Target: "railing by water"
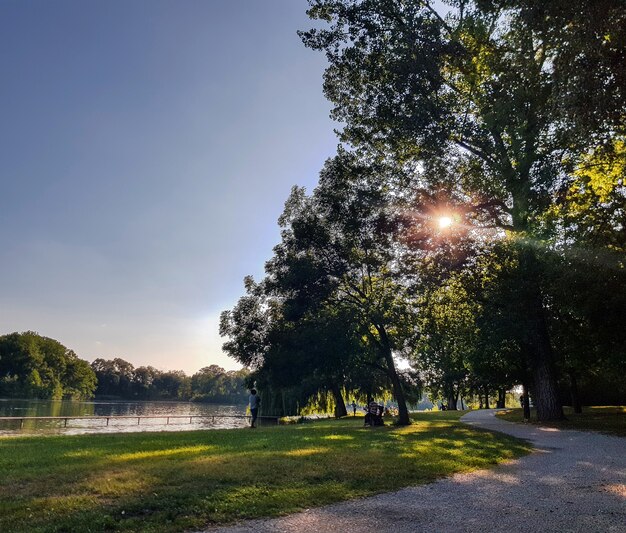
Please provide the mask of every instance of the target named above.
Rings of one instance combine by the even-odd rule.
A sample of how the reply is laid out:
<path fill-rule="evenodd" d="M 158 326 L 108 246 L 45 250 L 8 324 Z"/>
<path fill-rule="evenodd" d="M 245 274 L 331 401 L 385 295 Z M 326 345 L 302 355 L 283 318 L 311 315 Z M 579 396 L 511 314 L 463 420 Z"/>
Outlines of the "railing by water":
<path fill-rule="evenodd" d="M 21 430 L 23 428 L 26 421 L 63 421 L 62 427 L 68 427 L 68 421 L 74 420 L 103 421 L 103 427 L 107 427 L 111 425 L 118 425 L 109 422 L 125 419 L 137 420 L 137 425 L 140 425 L 141 420 L 150 419 L 154 419 L 165 420 L 165 425 L 170 425 L 170 419 L 185 421 L 181 423 L 187 423 L 192 424 L 195 419 L 206 421 L 211 418 L 213 423 L 217 419 L 245 419 L 250 420 L 250 416 L 246 415 L 104 415 L 100 416 L 28 416 L 22 417 L 16 416 L 0 417 L 0 422 L 5 421 L 19 422 Z M 279 423 L 279 417 L 273 416 L 258 416 L 257 421 L 271 423 L 275 425 Z"/>

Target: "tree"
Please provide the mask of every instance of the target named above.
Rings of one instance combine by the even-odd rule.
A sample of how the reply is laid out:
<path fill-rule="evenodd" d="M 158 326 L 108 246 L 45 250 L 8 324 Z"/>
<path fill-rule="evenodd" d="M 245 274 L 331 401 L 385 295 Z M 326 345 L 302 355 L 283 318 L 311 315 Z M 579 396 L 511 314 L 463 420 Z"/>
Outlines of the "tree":
<path fill-rule="evenodd" d="M 227 371 L 215 364 L 202 368 L 191 377 L 191 383 L 192 399 L 195 401 L 229 403 L 242 403 L 247 400 L 245 379 L 248 377 L 248 372 L 244 370 L 238 371 Z"/>
<path fill-rule="evenodd" d="M 478 329 L 476 323 L 477 310 L 475 302 L 471 301 L 465 289 L 457 278 L 451 278 L 446 283 L 423 295 L 418 318 L 420 333 L 415 349 L 414 359 L 418 368 L 422 371 L 432 392 L 439 392 L 447 404 L 447 409 L 456 410 L 459 398 L 467 389 L 467 381 L 470 373 L 469 362 L 478 347 Z"/>
<path fill-rule="evenodd" d="M 444 18 L 427 1 L 411 2 L 384 0 L 310 0 L 309 16 L 328 22 L 328 27 L 301 33 L 306 46 L 326 52 L 330 64 L 325 73 L 324 92 L 335 106 L 331 115 L 344 124 L 340 139 L 376 157 L 406 165 L 411 161 L 418 162 L 423 181 L 437 181 L 434 171 L 446 162 L 455 166 L 468 206 L 492 205 L 490 226 L 502 228 L 519 246 L 518 283 L 524 291 L 519 300 L 525 311 L 524 345 L 533 378 L 538 417 L 543 420 L 563 418 L 558 396 L 555 358 L 549 333 L 542 267 L 536 253 L 538 221 L 554 200 L 554 192 L 561 183 L 571 180 L 571 164 L 581 153 L 624 125 L 623 88 L 624 2 L 607 0 L 589 17 L 588 2 L 526 2 L 463 0 L 450 2 L 452 11 Z M 584 108 L 582 87 L 590 79 L 601 95 L 579 121 L 576 111 Z M 586 128 L 586 135 L 577 134 L 576 127 Z"/>
<path fill-rule="evenodd" d="M 64 374 L 62 378 L 64 396 L 73 399 L 87 399 L 92 397 L 97 386 L 97 381 L 96 376 L 88 362 L 81 359 L 72 351 L 68 349 L 67 356 L 67 360 Z"/>
<path fill-rule="evenodd" d="M 245 282 L 247 293 L 232 310 L 223 312 L 220 333 L 231 338 L 223 348 L 239 361 L 255 368 L 275 385 L 286 386 L 297 383 L 306 388 L 308 396 L 328 392 L 334 397 L 337 414 L 346 414 L 341 385 L 360 386 L 371 394 L 379 387 L 381 379 L 366 378 L 366 374 L 379 374 L 392 391 L 399 408 L 399 424 L 409 424 L 405 387 L 417 385 L 413 379 L 398 372 L 394 356 L 407 350 L 406 341 L 413 332 L 411 304 L 402 281 L 401 265 L 397 261 L 395 231 L 400 219 L 387 210 L 392 196 L 393 175 L 385 173 L 385 167 L 359 158 L 357 154 L 340 150 L 337 156 L 327 161 L 320 175 L 319 185 L 310 197 L 302 189 L 294 187 L 279 221 L 282 239 L 266 267 L 267 277 L 257 285 L 248 277 Z"/>
<path fill-rule="evenodd" d="M 133 384 L 135 377 L 135 367 L 129 362 L 119 357 L 112 360 L 106 360 L 99 358 L 93 361 L 91 365 L 97 377 L 98 387 L 95 393 L 99 396 L 115 396 L 129 399 L 133 397 Z"/>
<path fill-rule="evenodd" d="M 626 339 L 620 318 L 626 314 L 626 276 L 625 272 L 626 232 L 626 146 L 622 137 L 612 143 L 590 151 L 581 158 L 574 171 L 572 182 L 564 185 L 559 192 L 559 197 L 543 219 L 544 231 L 550 236 L 551 256 L 548 262 L 549 284 L 555 316 L 551 324 L 555 339 L 563 354 L 562 368 L 568 377 L 573 405 L 580 411 L 579 382 L 588 382 L 595 375 L 604 375 L 602 388 L 611 388 L 616 394 L 613 401 L 620 402 L 626 390 L 621 385 L 621 377 L 626 369 L 623 356 Z M 607 398 L 606 391 L 596 389 L 595 396 Z"/>
<path fill-rule="evenodd" d="M 154 395 L 155 397 L 154 386 L 155 379 L 160 375 L 160 371 L 151 366 L 143 367 L 134 368 L 133 374 L 132 387 L 132 397 L 134 398 L 146 400 L 151 399 Z"/>
<path fill-rule="evenodd" d="M 18 396 L 27 398 L 58 399 L 66 398 L 87 399 L 92 397 L 95 387 L 95 376 L 88 363 L 78 358 L 76 354 L 57 341 L 29 331 L 22 333 L 12 333 L 0 337 L 0 395 L 9 396 Z"/>
<path fill-rule="evenodd" d="M 304 308 L 334 310 L 341 316 L 350 316 L 350 323 L 360 338 L 361 349 L 352 352 L 374 371 L 382 372 L 390 382 L 394 397 L 398 404 L 400 424 L 410 424 L 402 379 L 396 368 L 394 353 L 400 353 L 405 347 L 404 343 L 412 331 L 411 305 L 400 279 L 400 266 L 396 260 L 394 234 L 396 220 L 388 211 L 393 176 L 385 175 L 385 168 L 360 159 L 357 155 L 340 150 L 337 156 L 328 160 L 320 175 L 319 184 L 310 198 L 302 190 L 294 187 L 280 221 L 283 231 L 281 244 L 276 247 L 274 257 L 267 265 L 269 287 L 277 287 L 292 302 L 299 302 Z"/>

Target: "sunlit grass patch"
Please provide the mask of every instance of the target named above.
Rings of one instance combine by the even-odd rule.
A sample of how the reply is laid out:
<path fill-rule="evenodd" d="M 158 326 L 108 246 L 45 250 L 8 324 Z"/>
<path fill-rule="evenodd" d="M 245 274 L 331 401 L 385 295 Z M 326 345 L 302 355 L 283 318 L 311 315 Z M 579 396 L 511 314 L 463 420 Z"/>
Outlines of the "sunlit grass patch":
<path fill-rule="evenodd" d="M 306 508 L 426 482 L 457 472 L 479 468 L 526 453 L 528 446 L 511 438 L 470 428 L 459 422 L 460 413 L 420 413 L 411 426 L 364 428 L 361 419 L 354 417 L 281 427 L 262 427 L 255 431 L 229 430 L 59 437 L 36 437 L 0 439 L 0 488 L 0 532 L 87 531 L 121 531 L 164 532 L 200 529 L 208 524 L 229 522 L 237 519 L 280 515 Z"/>
<path fill-rule="evenodd" d="M 307 456 L 314 455 L 327 452 L 327 450 L 320 448 L 304 448 L 302 449 L 285 451 L 284 454 L 285 456 L 298 457 L 302 457 Z"/>
<path fill-rule="evenodd" d="M 621 436 L 626 436 L 626 406 L 601 406 L 599 407 L 584 407 L 582 413 L 574 413 L 573 409 L 569 407 L 564 408 L 565 415 L 567 419 L 562 421 L 546 422 L 540 424 L 550 427 L 565 429 L 573 429 L 585 431 L 595 431 L 603 433 Z M 522 409 L 518 408 L 496 413 L 505 420 L 520 423 L 524 422 Z M 533 408 L 531 411 L 531 423 L 537 424 L 536 413 Z"/>
<path fill-rule="evenodd" d="M 160 450 L 141 451 L 137 452 L 120 454 L 111 457 L 111 461 L 127 461 L 145 459 L 164 458 L 183 455 L 188 457 L 190 456 L 208 452 L 215 449 L 215 447 L 204 445 L 199 445 L 197 446 L 193 446 L 173 448 Z"/>
<path fill-rule="evenodd" d="M 325 437 L 322 437 L 326 440 L 342 440 L 347 441 L 354 440 L 354 437 L 349 435 L 338 435 L 332 434 L 334 435 L 329 435 Z"/>

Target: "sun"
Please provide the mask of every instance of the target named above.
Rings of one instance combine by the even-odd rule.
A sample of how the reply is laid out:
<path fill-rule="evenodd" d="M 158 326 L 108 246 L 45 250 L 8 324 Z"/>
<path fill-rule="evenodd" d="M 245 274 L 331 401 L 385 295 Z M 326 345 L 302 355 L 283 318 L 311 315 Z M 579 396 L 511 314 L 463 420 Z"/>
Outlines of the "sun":
<path fill-rule="evenodd" d="M 453 218 L 449 216 L 440 216 L 437 221 L 438 225 L 439 228 L 443 230 L 449 228 L 454 222 Z"/>

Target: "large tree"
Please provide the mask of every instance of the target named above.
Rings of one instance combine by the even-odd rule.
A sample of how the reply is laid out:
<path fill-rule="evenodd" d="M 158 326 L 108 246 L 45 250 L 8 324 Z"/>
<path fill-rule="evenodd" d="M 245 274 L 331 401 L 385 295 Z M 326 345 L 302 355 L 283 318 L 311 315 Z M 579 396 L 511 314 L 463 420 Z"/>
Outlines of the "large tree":
<path fill-rule="evenodd" d="M 0 336 L 0 395 L 7 396 L 49 399 L 88 399 L 92 397 L 96 386 L 96 377 L 87 362 L 81 359 L 71 350 L 62 345 L 59 341 L 32 332 L 16 333 Z"/>
<path fill-rule="evenodd" d="M 374 156 L 406 166 L 409 161 L 417 161 L 423 180 L 435 183 L 440 167 L 453 168 L 468 206 L 491 206 L 491 219 L 479 222 L 504 229 L 509 239 L 516 240 L 519 251 L 517 277 L 520 288 L 519 303 L 525 311 L 523 344 L 532 373 L 538 416 L 541 420 L 558 419 L 563 415 L 557 392 L 555 361 L 546 311 L 544 275 L 537 254 L 539 220 L 554 200 L 555 191 L 571 177 L 571 162 L 578 159 L 583 150 L 615 134 L 624 125 L 623 86 L 624 1 L 606 0 L 589 11 L 588 2 L 490 1 L 449 1 L 449 11 L 444 17 L 426 1 L 378 0 L 310 0 L 309 16 L 328 22 L 328 27 L 301 33 L 307 47 L 325 51 L 330 64 L 325 73 L 324 93 L 335 104 L 332 115 L 344 124 L 340 139 Z M 598 94 L 593 101 L 583 100 L 586 83 L 592 83 Z M 469 215 L 467 223 L 479 223 Z"/>
<path fill-rule="evenodd" d="M 320 175 L 319 185 L 310 197 L 306 197 L 302 190 L 294 189 L 281 222 L 284 228 L 283 241 L 275 250 L 275 258 L 267 264 L 271 280 L 287 289 L 296 298 L 302 298 L 320 305 L 340 309 L 352 318 L 351 326 L 361 339 L 362 349 L 358 352 L 362 363 L 367 365 L 375 372 L 382 372 L 389 381 L 399 410 L 399 424 L 409 424 L 404 381 L 396 366 L 395 356 L 404 350 L 406 341 L 413 333 L 412 308 L 403 279 L 394 238 L 398 221 L 390 207 L 394 199 L 394 178 L 385 167 L 363 159 L 358 155 L 341 150 L 337 156 L 328 160 Z M 308 275 L 290 286 L 293 268 L 305 264 Z"/>
<path fill-rule="evenodd" d="M 321 173 L 319 185 L 310 197 L 297 186 L 293 189 L 280 220 L 282 238 L 266 268 L 267 278 L 259 286 L 247 281 L 248 295 L 242 298 L 234 309 L 222 315 L 221 332 L 231 338 L 223 347 L 241 362 L 274 369 L 273 382 L 294 382 L 303 370 L 319 384 L 329 383 L 339 406 L 343 403 L 338 392 L 342 385 L 362 383 L 369 393 L 379 386 L 380 379 L 363 380 L 365 368 L 387 381 L 398 404 L 400 424 L 409 424 L 405 387 L 415 385 L 397 369 L 395 357 L 404 350 L 414 328 L 411 303 L 403 279 L 394 236 L 398 219 L 389 208 L 393 199 L 393 178 L 382 166 L 360 158 L 357 154 L 340 150 L 339 154 L 328 161 Z"/>

